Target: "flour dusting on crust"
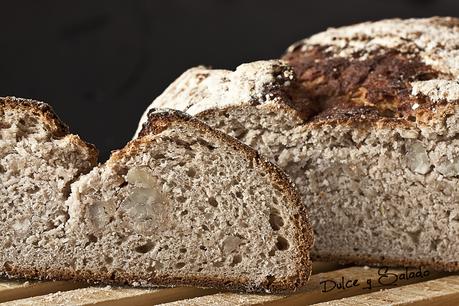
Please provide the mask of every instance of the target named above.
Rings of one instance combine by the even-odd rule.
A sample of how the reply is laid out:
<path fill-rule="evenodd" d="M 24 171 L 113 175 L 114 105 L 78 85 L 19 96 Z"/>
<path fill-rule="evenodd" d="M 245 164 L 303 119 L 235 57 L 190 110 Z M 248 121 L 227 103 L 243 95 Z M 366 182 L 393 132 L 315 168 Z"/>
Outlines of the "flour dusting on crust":
<path fill-rule="evenodd" d="M 422 19 L 392 19 L 375 22 L 367 22 L 355 25 L 338 28 L 331 28 L 324 32 L 314 35 L 291 46 L 288 51 L 290 52 L 299 48 L 304 51 L 314 46 L 321 45 L 326 47 L 326 52 L 337 57 L 351 58 L 357 60 L 363 60 L 372 55 L 390 49 L 395 49 L 408 57 L 413 56 L 418 56 L 422 62 L 440 72 L 440 78 L 426 81 L 418 81 L 412 84 L 412 95 L 425 95 L 433 101 L 454 101 L 459 99 L 459 85 L 456 81 L 459 77 L 459 19 L 448 17 L 434 17 Z"/>
<path fill-rule="evenodd" d="M 269 61 L 260 61 L 244 64 L 237 67 L 235 71 L 225 70 L 214 70 L 201 66 L 189 69 L 185 72 L 166 89 L 160 96 L 156 98 L 145 112 L 140 122 L 136 135 L 137 136 L 147 119 L 148 111 L 153 108 L 170 108 L 180 110 L 192 115 L 211 109 L 220 109 L 228 106 L 242 104 L 260 104 L 274 101 L 278 98 L 271 93 L 277 88 L 290 86 L 290 82 L 294 79 L 294 74 L 290 67 L 281 61 L 277 60 L 271 60 Z"/>

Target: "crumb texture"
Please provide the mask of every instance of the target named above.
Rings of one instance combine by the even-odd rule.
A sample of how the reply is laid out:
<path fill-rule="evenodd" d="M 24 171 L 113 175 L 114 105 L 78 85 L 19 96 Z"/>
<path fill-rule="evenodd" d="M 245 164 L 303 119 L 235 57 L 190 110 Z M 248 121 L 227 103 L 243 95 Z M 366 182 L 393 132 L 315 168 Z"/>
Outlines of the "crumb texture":
<path fill-rule="evenodd" d="M 245 105 L 234 99 L 232 106 L 215 109 L 212 104 L 196 115 L 209 124 L 253 147 L 283 168 L 295 182 L 311 215 L 316 241 L 312 256 L 317 259 L 373 264 L 412 265 L 427 265 L 437 269 L 459 271 L 459 253 L 457 237 L 459 229 L 457 204 L 459 171 L 457 78 L 458 74 L 459 24 L 456 18 L 436 17 L 427 19 L 387 20 L 328 30 L 292 45 L 282 59 L 292 67 L 294 76 L 289 83 L 272 90 L 279 100 L 252 106 Z M 176 106 L 172 96 L 162 107 Z M 201 89 L 182 83 L 188 92 Z M 284 107 L 293 105 L 295 110 Z"/>
<path fill-rule="evenodd" d="M 11 271 L 13 263 L 28 269 L 43 268 L 49 265 L 48 261 L 52 253 L 60 250 L 65 241 L 63 228 L 68 216 L 64 202 L 70 191 L 69 185 L 82 173 L 87 172 L 95 165 L 97 157 L 96 151 L 76 136 L 68 134 L 65 127 L 46 104 L 30 100 L 7 97 L 0 99 L 0 250 L 0 270 L 7 273 Z"/>
<path fill-rule="evenodd" d="M 307 251 L 312 243 L 311 233 L 299 197 L 293 189 L 286 189 L 285 185 L 256 158 L 249 158 L 236 146 L 226 140 L 228 136 L 203 130 L 187 122 L 174 124 L 157 134 L 148 134 L 132 142 L 124 149 L 114 154 L 106 164 L 95 169 L 72 185 L 72 194 L 68 201 L 70 217 L 66 234 L 76 254 L 74 268 L 79 274 L 92 273 L 95 279 L 125 280 L 129 283 L 144 286 L 155 284 L 168 285 L 212 285 L 217 287 L 250 291 L 268 291 L 291 290 L 304 284 L 310 273 Z"/>
<path fill-rule="evenodd" d="M 308 252 L 313 242 L 312 233 L 299 194 L 283 172 L 235 139 L 214 130 L 199 120 L 174 111 L 152 113 L 149 120 L 152 130 L 113 154 L 106 164 L 95 167 L 97 153 L 93 147 L 66 132 L 66 128 L 47 105 L 32 101 L 13 98 L 0 99 L 0 250 L 0 274 L 15 277 L 31 277 L 45 279 L 69 279 L 140 286 L 171 286 L 188 285 L 250 291 L 293 291 L 305 284 L 311 272 Z"/>

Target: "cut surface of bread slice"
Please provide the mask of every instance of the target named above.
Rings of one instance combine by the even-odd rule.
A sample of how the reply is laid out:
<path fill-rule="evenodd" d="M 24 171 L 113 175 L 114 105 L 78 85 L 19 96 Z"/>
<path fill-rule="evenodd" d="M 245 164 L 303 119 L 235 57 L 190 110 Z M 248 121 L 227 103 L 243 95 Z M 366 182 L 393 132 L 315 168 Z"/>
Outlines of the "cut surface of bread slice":
<path fill-rule="evenodd" d="M 438 269 L 459 271 L 459 154 L 458 125 L 459 115 L 458 56 L 459 22 L 456 18 L 436 18 L 424 19 L 388 20 L 329 30 L 293 45 L 281 61 L 263 61 L 241 65 L 234 71 L 193 68 L 183 74 L 152 103 L 152 108 L 171 107 L 188 112 L 253 147 L 283 168 L 297 185 L 310 214 L 316 240 L 312 255 L 313 259 L 370 264 L 428 266 Z"/>
<path fill-rule="evenodd" d="M 0 221 L 0 273 L 12 277 L 31 277 L 45 279 L 71 279 L 95 282 L 128 284 L 142 286 L 167 286 L 190 285 L 252 291 L 293 291 L 305 284 L 311 271 L 308 253 L 313 240 L 305 209 L 295 188 L 283 172 L 237 140 L 212 129 L 201 121 L 176 112 L 152 113 L 143 136 L 115 153 L 104 165 L 95 167 L 97 153 L 93 147 L 70 134 L 46 104 L 14 98 L 0 99 L 0 155 L 1 202 Z"/>
<path fill-rule="evenodd" d="M 37 269 L 42 270 L 47 268 L 56 253 L 60 251 L 64 242 L 64 223 L 68 218 L 67 209 L 64 203 L 70 191 L 70 184 L 82 173 L 88 172 L 96 163 L 98 154 L 94 147 L 82 141 L 78 136 L 69 134 L 67 128 L 58 118 L 47 104 L 31 100 L 7 97 L 0 99 L 0 272 L 15 274 L 14 267 L 20 267 L 24 274 L 31 273 Z"/>
<path fill-rule="evenodd" d="M 76 276 L 98 281 L 136 284 L 141 286 L 158 285 L 190 285 L 250 291 L 278 291 L 293 290 L 304 285 L 308 278 L 311 270 L 308 254 L 313 238 L 304 207 L 293 185 L 283 172 L 237 140 L 213 129 L 196 119 L 175 111 L 151 112 L 141 137 L 131 142 L 124 148 L 114 153 L 104 165 L 95 168 L 72 185 L 72 192 L 68 202 L 70 217 L 66 231 L 69 246 L 74 252 L 73 270 Z"/>

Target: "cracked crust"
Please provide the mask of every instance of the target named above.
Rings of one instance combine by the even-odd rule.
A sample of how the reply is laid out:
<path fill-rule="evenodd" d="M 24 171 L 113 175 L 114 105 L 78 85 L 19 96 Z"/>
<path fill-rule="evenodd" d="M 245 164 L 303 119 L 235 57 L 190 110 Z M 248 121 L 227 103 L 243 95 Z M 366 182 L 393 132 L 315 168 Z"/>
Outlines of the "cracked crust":
<path fill-rule="evenodd" d="M 457 103 L 459 96 L 459 86 L 456 79 L 459 75 L 457 60 L 459 56 L 459 47 L 457 43 L 459 36 L 459 19 L 446 17 L 435 17 L 423 19 L 393 19 L 376 22 L 369 22 L 341 28 L 333 28 L 296 43 L 291 46 L 283 57 L 293 68 L 298 81 L 302 84 L 307 96 L 323 109 L 315 118 L 330 120 L 344 116 L 353 119 L 366 112 L 371 112 L 375 114 L 370 120 L 382 118 L 408 119 L 421 111 L 429 111 L 434 112 L 437 107 L 443 107 L 447 102 Z"/>
<path fill-rule="evenodd" d="M 238 121 L 229 114 L 241 114 L 248 108 L 268 108 L 287 115 L 281 118 L 287 118 L 302 130 L 318 131 L 322 129 L 338 131 L 343 127 L 352 127 L 358 130 L 372 129 L 376 131 L 387 129 L 415 130 L 428 135 L 432 130 L 442 136 L 457 132 L 454 126 L 443 127 L 447 121 L 454 122 L 459 100 L 459 84 L 456 79 L 459 75 L 459 19 L 447 17 L 402 20 L 396 19 L 371 22 L 335 29 L 330 29 L 294 44 L 278 62 L 264 62 L 265 67 L 274 63 L 279 67 L 293 73 L 288 82 L 278 83 L 276 87 L 267 86 L 275 99 L 263 100 L 253 94 L 249 104 L 239 97 L 236 91 L 227 94 L 232 96 L 231 102 L 220 105 L 211 101 L 219 98 L 207 93 L 213 90 L 217 92 L 231 90 L 231 79 L 207 68 L 202 78 L 222 80 L 204 86 L 202 81 L 192 84 L 192 75 L 183 75 L 152 103 L 152 107 L 171 107 L 187 111 L 186 105 L 201 103 L 199 111 L 192 114 L 210 121 L 214 120 L 223 126 L 227 116 L 229 122 Z M 425 264 L 438 269 L 457 270 L 457 262 L 429 262 L 394 258 L 338 256 L 332 254 L 324 255 L 322 259 L 338 260 L 342 262 L 405 264 Z M 183 93 L 179 100 L 171 91 Z M 239 126 L 230 126 L 226 130 L 232 132 L 231 127 L 237 132 Z M 274 74 L 275 69 L 264 69 L 266 73 Z M 236 73 L 231 71 L 225 71 L 225 76 Z"/>
<path fill-rule="evenodd" d="M 389 122 L 396 124 L 407 124 L 421 113 L 433 112 L 449 103 L 459 103 L 459 83 L 455 80 L 459 75 L 459 45 L 459 20 L 444 16 L 423 19 L 394 19 L 365 23 L 329 30 L 293 44 L 281 60 L 261 61 L 240 65 L 235 71 L 210 69 L 200 67 L 189 69 L 175 81 L 158 97 L 154 100 L 149 108 L 172 108 L 202 117 L 206 114 L 223 111 L 236 107 L 260 107 L 275 108 L 288 113 L 300 124 L 310 123 L 314 125 L 337 122 L 345 120 L 366 121 L 380 125 Z M 139 125 L 136 135 L 140 132 L 142 125 L 146 120 L 147 109 Z"/>

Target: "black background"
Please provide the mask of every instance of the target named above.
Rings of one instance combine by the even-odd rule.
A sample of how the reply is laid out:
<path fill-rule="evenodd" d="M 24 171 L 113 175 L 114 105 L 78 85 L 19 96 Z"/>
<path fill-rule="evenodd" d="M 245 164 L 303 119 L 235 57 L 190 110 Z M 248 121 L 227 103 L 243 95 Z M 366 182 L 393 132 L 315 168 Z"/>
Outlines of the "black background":
<path fill-rule="evenodd" d="M 182 0 L 118 1 L 114 0 L 56 1 L 0 1 L 0 96 L 13 95 L 41 100 L 50 103 L 63 121 L 70 125 L 72 132 L 93 143 L 101 150 L 101 160 L 106 158 L 111 150 L 122 147 L 133 136 L 139 117 L 152 99 L 163 91 L 165 87 L 187 68 L 201 64 L 219 68 L 234 68 L 242 62 L 279 57 L 291 43 L 332 26 L 337 26 L 392 17 L 459 16 L 459 0 L 389 0 L 381 1 L 359 0 L 317 0 L 311 1 L 271 0 Z"/>

